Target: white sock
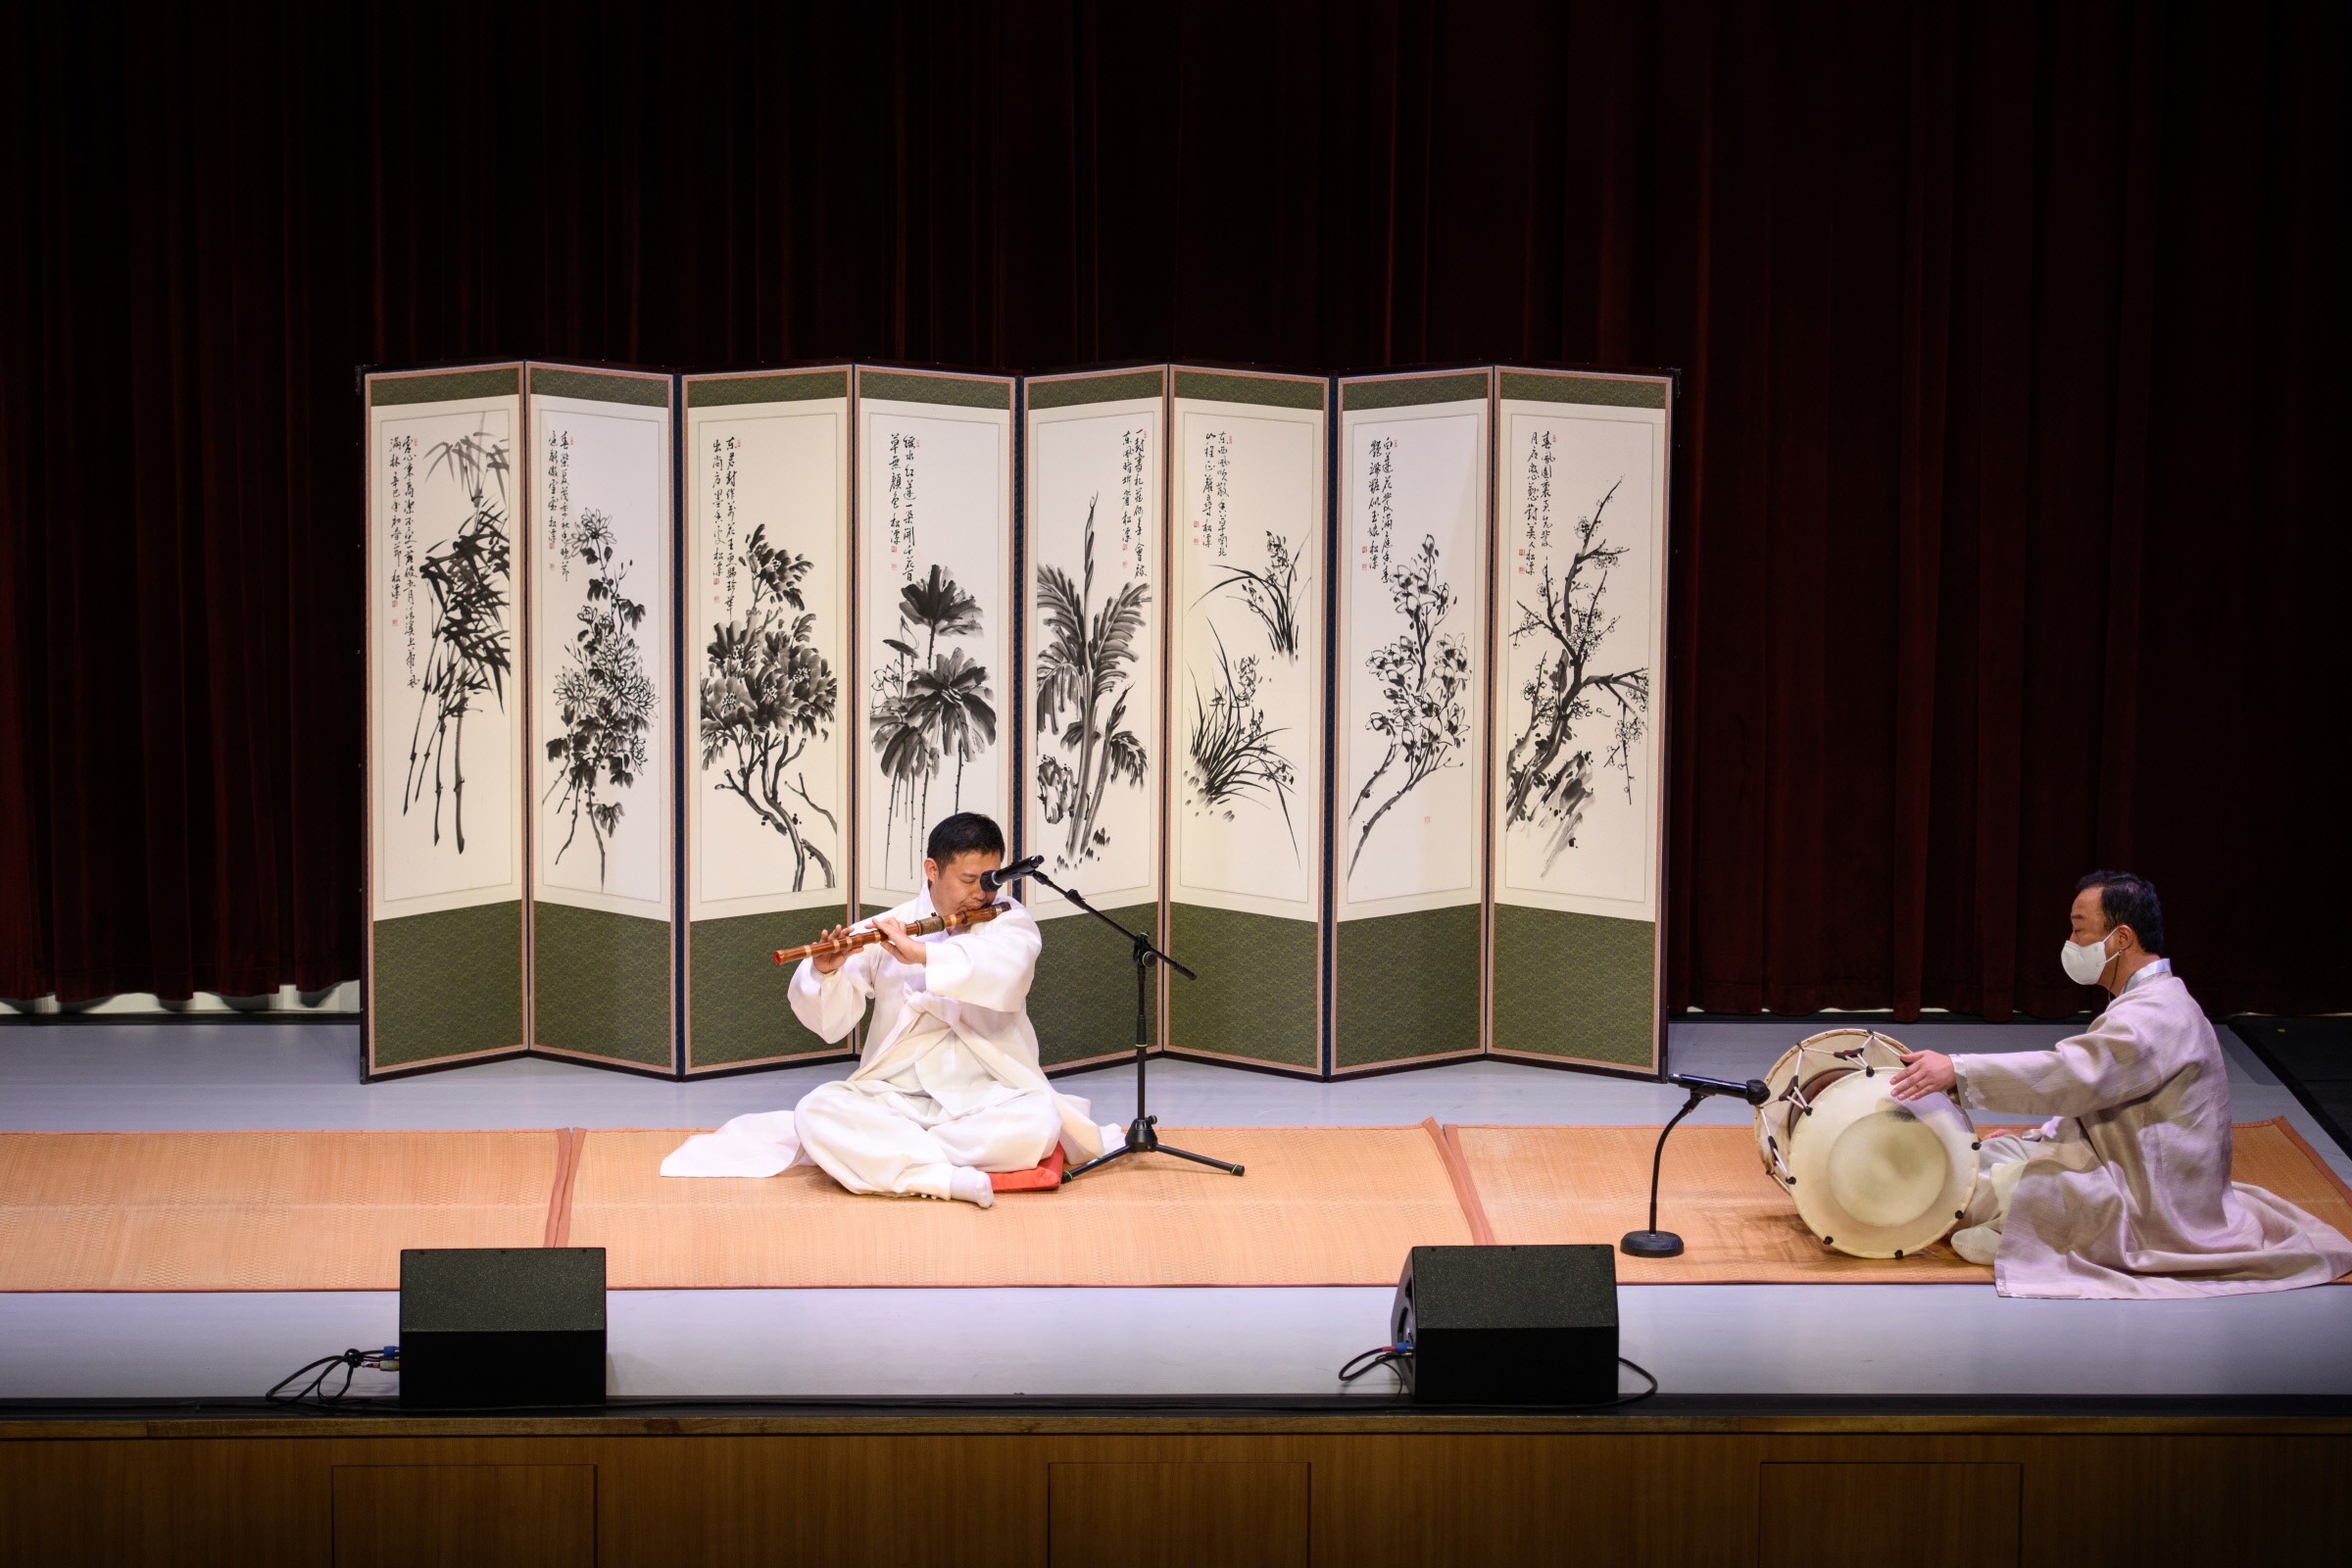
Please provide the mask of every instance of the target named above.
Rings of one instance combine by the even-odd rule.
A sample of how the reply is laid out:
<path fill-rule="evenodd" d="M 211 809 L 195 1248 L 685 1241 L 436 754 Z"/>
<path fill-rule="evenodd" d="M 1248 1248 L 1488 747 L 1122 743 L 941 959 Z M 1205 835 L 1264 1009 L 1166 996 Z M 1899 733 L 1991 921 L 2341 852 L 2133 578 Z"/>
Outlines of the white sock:
<path fill-rule="evenodd" d="M 1954 1252 L 1970 1263 L 1988 1265 L 1994 1264 L 2003 1232 L 1987 1224 L 1957 1230 L 1948 1239 Z"/>
<path fill-rule="evenodd" d="M 984 1209 L 993 1205 L 994 1193 L 993 1184 L 987 1172 L 975 1168 L 957 1166 L 951 1171 L 949 1186 L 951 1198 L 971 1202 Z"/>

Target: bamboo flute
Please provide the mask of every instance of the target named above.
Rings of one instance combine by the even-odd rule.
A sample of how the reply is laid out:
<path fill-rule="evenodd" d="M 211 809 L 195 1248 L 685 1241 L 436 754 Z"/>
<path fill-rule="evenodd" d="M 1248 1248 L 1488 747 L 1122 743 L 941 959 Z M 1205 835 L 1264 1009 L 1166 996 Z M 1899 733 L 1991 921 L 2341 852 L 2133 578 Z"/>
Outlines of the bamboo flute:
<path fill-rule="evenodd" d="M 780 965 L 818 955 L 847 954 L 883 941 L 881 931 L 868 929 L 830 942 L 822 941 L 774 952 L 774 962 Z M 958 930 L 993 919 L 1011 906 L 1001 901 L 975 910 L 944 916 L 936 914 L 906 924 L 908 936 L 919 936 Z"/>

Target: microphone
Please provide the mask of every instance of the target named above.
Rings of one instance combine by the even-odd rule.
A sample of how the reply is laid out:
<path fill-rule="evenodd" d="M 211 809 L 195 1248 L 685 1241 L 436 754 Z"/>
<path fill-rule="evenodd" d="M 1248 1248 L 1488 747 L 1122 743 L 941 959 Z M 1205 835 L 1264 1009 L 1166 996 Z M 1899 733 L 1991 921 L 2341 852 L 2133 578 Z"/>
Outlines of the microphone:
<path fill-rule="evenodd" d="M 1679 1086 L 1707 1094 L 1719 1095 L 1740 1099 L 1751 1104 L 1763 1104 L 1771 1093 L 1766 1083 L 1761 1080 L 1749 1079 L 1744 1084 L 1690 1074 L 1669 1074 L 1669 1081 Z"/>
<path fill-rule="evenodd" d="M 992 893 L 998 891 L 1007 883 L 1018 880 L 1030 873 L 1042 868 L 1044 857 L 1038 854 L 1013 862 L 999 869 L 983 872 L 980 878 L 982 889 Z"/>

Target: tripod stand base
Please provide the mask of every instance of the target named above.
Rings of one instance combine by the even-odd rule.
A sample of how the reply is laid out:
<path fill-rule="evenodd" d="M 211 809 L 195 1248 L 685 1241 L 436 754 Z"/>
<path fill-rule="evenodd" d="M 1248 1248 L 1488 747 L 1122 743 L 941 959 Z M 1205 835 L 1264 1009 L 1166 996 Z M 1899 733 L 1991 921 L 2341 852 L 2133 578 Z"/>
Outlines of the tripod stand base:
<path fill-rule="evenodd" d="M 1082 1175 L 1128 1154 L 1156 1152 L 1175 1156 L 1216 1168 L 1238 1177 L 1246 1173 L 1243 1165 L 1227 1162 L 1159 1143 L 1155 1129 L 1156 1117 L 1145 1116 L 1136 1119 L 1128 1128 L 1124 1145 L 1080 1165 L 1065 1170 L 1062 1180 L 1065 1185 Z"/>
<path fill-rule="evenodd" d="M 1685 1245 L 1681 1237 L 1675 1233 L 1659 1231 L 1637 1231 L 1626 1234 L 1620 1241 L 1620 1250 L 1627 1254 L 1642 1257 L 1665 1258 L 1680 1255 L 1685 1251 Z"/>

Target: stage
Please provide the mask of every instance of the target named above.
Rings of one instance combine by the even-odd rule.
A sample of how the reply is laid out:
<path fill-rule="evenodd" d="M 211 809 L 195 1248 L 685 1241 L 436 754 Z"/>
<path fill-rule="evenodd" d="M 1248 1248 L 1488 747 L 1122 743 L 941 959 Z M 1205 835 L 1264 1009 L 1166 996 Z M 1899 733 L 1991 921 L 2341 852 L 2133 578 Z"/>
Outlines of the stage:
<path fill-rule="evenodd" d="M 1342 1386 L 1334 1374 L 1352 1353 L 1386 1342 L 1390 1288 L 616 1290 L 611 1294 L 611 1393 L 619 1398 L 928 1399 L 1321 1398 L 1390 1401 L 1386 1373 Z M 2278 1397 L 2352 1400 L 2352 1287 L 2185 1301 L 2082 1302 L 2000 1299 L 1988 1285 L 1621 1285 L 1624 1352 L 1659 1376 L 1663 1400 L 1919 1402 L 1946 1410 L 2165 1396 L 2249 1410 Z M 710 1126 L 741 1112 L 788 1105 L 834 1066 L 675 1084 L 536 1059 L 361 1086 L 354 1030 L 345 1024 L 24 1024 L 0 1030 L 0 1115 L 7 1131 Z M 392 1292 L 0 1293 L 0 1398 L 125 1400 L 250 1397 L 313 1356 L 398 1340 Z M 1153 1062 L 1153 1109 L 1169 1127 L 1660 1124 L 1681 1102 L 1680 1092 L 1652 1084 L 1500 1063 L 1466 1063 L 1339 1083 L 1310 1083 L 1188 1061 Z M 1788 1043 L 1836 1020 L 1685 1021 L 1671 1035 L 1676 1068 L 1738 1079 L 1761 1072 Z M 2222 1030 L 2237 1122 L 2283 1116 L 2342 1177 L 2352 1180 L 2352 1161 L 2228 1029 Z M 2058 1025 L 1925 1022 L 1896 1030 L 1907 1043 L 1951 1051 L 2039 1049 L 2069 1031 Z M 1132 1069 L 1107 1068 L 1057 1080 L 1111 1121 L 1131 1106 Z M 1744 1106 L 1714 1100 L 1691 1123 L 1743 1124 Z M 354 1393 L 388 1393 L 393 1380 L 362 1374 Z M 891 1328 L 888 1355 L 868 1351 L 876 1323 Z M 1677 1221 L 1671 1186 L 1660 1221 Z"/>

